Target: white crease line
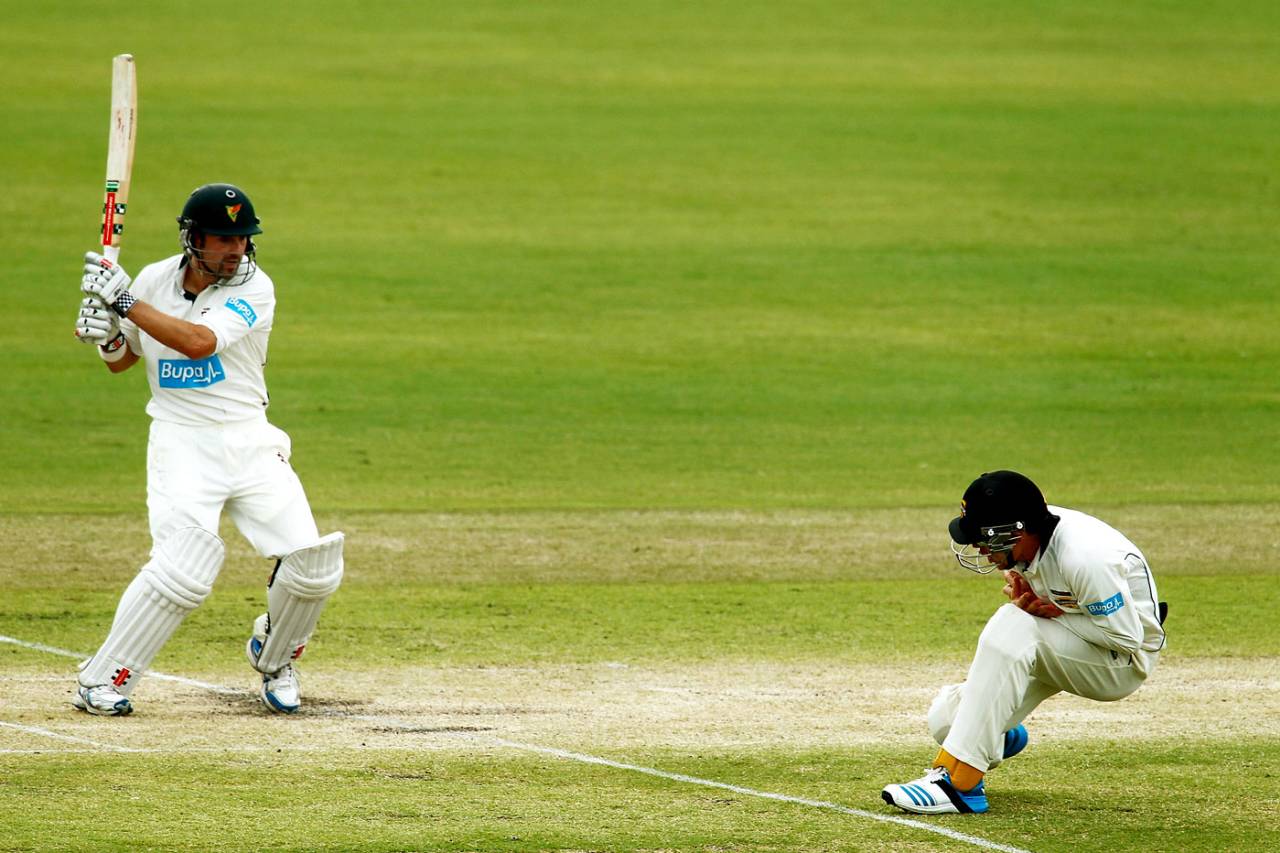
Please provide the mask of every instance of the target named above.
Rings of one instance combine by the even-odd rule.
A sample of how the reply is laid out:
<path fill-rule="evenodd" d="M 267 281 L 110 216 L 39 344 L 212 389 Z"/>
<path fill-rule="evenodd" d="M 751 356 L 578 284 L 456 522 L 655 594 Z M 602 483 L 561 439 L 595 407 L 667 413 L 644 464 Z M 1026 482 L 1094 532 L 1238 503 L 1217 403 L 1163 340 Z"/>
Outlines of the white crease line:
<path fill-rule="evenodd" d="M 1014 853 L 1030 853 L 1030 851 L 962 833 L 926 822 L 851 808 L 828 802 L 812 800 L 777 793 L 761 791 L 721 782 L 664 771 L 658 769 L 612 761 L 600 757 L 552 748 L 494 738 L 498 743 L 511 748 L 544 754 L 575 761 L 631 771 L 666 779 L 725 790 L 744 795 L 814 807 L 878 821 L 897 824 L 942 835 L 952 839 L 986 849 Z"/>
<path fill-rule="evenodd" d="M 731 784 L 663 771 L 658 769 L 616 762 L 600 757 L 493 737 L 493 741 L 510 748 L 550 755 L 570 760 L 636 772 L 671 780 L 726 790 L 744 795 L 814 807 L 882 822 L 900 825 L 937 834 L 981 848 L 1009 853 L 1032 853 L 1027 850 L 954 831 L 945 827 L 906 818 L 851 808 L 828 802 L 812 800 L 777 793 L 760 791 Z M 70 651 L 1 635 L 0 642 L 7 642 L 27 648 L 80 659 L 86 656 Z M 179 677 L 150 672 L 148 676 L 155 676 L 225 694 L 241 694 L 249 692 Z M 371 715 L 345 714 L 326 709 L 327 713 L 334 716 L 345 716 L 355 719 L 370 719 Z M 379 722 L 388 723 L 388 718 L 376 718 Z M 404 725 L 402 721 L 395 720 L 390 723 Z"/>
<path fill-rule="evenodd" d="M 149 669 L 146 674 L 148 677 L 182 684 L 221 694 L 255 696 L 252 691 L 224 686 L 167 674 Z M 78 660 L 85 660 L 89 655 L 39 643 L 28 642 L 4 635 L 0 635 L 0 642 L 8 643 L 33 650 L 45 652 Z"/>
<path fill-rule="evenodd" d="M 179 756 L 177 755 L 276 752 L 304 753 L 333 752 L 334 746 L 320 744 L 272 745 L 215 746 L 194 746 L 175 748 L 154 747 L 150 748 L 116 748 L 120 751 L 136 754 Z M 34 748 L 10 748 L 0 749 L 0 755 L 98 754 L 104 749 L 114 748 L 99 744 L 99 749 L 59 748 L 40 749 Z M 342 750 L 350 752 L 404 752 L 421 753 L 425 750 L 421 743 L 410 745 L 369 746 L 364 744 L 343 746 Z M 442 750 L 446 748 L 432 746 L 431 749 Z M 55 737 L 60 737 L 53 733 L 48 733 Z"/>
<path fill-rule="evenodd" d="M 109 744 L 104 744 L 88 739 L 61 734 L 44 728 L 0 721 L 0 726 L 17 730 L 28 734 L 32 734 L 78 744 L 88 745 L 100 750 L 105 750 L 126 753 L 134 753 L 144 751 L 137 749 Z"/>

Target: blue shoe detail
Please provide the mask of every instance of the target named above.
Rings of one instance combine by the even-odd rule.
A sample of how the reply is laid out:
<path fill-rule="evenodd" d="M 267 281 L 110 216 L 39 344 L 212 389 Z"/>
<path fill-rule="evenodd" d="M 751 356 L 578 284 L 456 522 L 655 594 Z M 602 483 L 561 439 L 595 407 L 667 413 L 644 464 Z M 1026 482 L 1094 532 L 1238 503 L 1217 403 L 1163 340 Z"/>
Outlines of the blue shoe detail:
<path fill-rule="evenodd" d="M 299 709 L 300 705 L 288 705 L 281 702 L 274 693 L 265 689 L 265 682 L 270 679 L 264 675 L 264 688 L 262 692 L 263 699 L 268 703 L 271 708 L 280 713 L 292 714 Z"/>
<path fill-rule="evenodd" d="M 957 792 L 974 813 L 979 813 L 987 811 L 989 806 L 985 793 L 984 781 L 980 783 L 968 792 Z"/>
<path fill-rule="evenodd" d="M 936 800 L 930 795 L 928 791 L 918 786 L 912 786 L 913 788 L 920 796 L 922 804 L 929 805 L 936 805 Z"/>
<path fill-rule="evenodd" d="M 1020 724 L 1004 734 L 1003 759 L 1011 758 L 1021 752 L 1026 746 L 1029 740 L 1029 735 L 1024 725 Z"/>

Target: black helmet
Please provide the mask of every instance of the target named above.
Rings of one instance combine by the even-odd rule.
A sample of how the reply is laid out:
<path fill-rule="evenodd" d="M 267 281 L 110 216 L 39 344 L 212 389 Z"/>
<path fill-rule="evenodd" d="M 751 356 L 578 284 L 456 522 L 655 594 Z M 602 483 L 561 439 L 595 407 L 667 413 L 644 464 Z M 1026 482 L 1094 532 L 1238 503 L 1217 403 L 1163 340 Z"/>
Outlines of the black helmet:
<path fill-rule="evenodd" d="M 203 268 L 204 272 L 216 275 L 204 260 L 203 238 L 195 239 L 196 234 L 223 236 L 247 236 L 247 245 L 239 268 L 234 275 L 218 279 L 216 283 L 223 286 L 238 286 L 250 280 L 256 271 L 256 247 L 252 237 L 262 233 L 252 202 L 239 188 L 230 184 L 217 183 L 201 186 L 192 192 L 177 220 L 180 228 L 180 243 L 187 258 Z"/>
<path fill-rule="evenodd" d="M 181 231 L 193 231 L 222 236 L 244 235 L 250 236 L 262 233 L 252 202 L 237 186 L 223 183 L 215 183 L 202 186 L 192 192 L 185 204 L 178 220 Z"/>
<path fill-rule="evenodd" d="M 985 574 L 998 566 L 989 558 L 996 553 L 1011 553 L 1017 542 L 1025 533 L 1040 535 L 1051 530 L 1056 518 L 1050 513 L 1040 489 L 1026 476 L 1010 470 L 1000 470 L 985 473 L 973 481 L 964 494 L 961 504 L 961 514 L 950 522 L 951 550 L 962 567 Z"/>

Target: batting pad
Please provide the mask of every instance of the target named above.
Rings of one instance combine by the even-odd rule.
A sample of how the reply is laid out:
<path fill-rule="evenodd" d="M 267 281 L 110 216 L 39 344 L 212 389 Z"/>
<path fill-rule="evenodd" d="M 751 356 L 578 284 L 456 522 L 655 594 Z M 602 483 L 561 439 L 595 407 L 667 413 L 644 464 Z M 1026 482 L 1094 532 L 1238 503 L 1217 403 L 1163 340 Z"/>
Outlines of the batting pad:
<path fill-rule="evenodd" d="M 198 527 L 184 527 L 173 532 L 155 551 L 151 559 L 128 586 L 118 606 L 111 630 L 102 647 L 81 669 L 79 680 L 84 687 L 112 683 L 122 695 L 129 695 L 136 682 L 188 613 L 196 608 L 208 595 L 224 559 L 224 544 L 218 536 Z"/>
<path fill-rule="evenodd" d="M 337 590 L 343 575 L 343 533 L 335 532 L 320 539 L 316 544 L 291 553 L 282 560 L 268 589 L 268 612 L 266 637 L 254 663 L 255 668 L 266 674 L 276 673 L 288 663 L 300 657 L 328 598 Z"/>

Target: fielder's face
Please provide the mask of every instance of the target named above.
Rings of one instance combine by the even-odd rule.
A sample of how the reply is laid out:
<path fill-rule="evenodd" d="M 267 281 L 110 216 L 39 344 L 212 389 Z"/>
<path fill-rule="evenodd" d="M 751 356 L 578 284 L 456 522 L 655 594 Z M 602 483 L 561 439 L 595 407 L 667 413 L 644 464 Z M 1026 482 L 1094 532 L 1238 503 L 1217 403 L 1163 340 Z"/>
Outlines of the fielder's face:
<path fill-rule="evenodd" d="M 993 552 L 987 547 L 979 545 L 978 550 L 994 564 L 997 570 L 1004 571 L 1013 568 L 1020 563 L 1029 564 L 1034 560 L 1039 548 L 1039 541 L 1037 537 L 1024 531 L 1015 535 L 1011 548 Z"/>

